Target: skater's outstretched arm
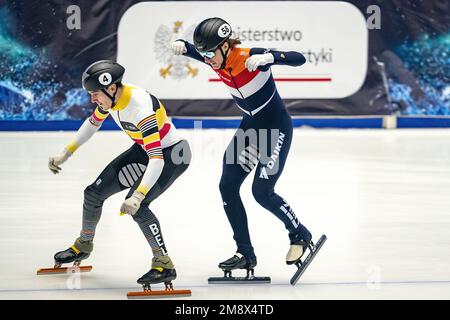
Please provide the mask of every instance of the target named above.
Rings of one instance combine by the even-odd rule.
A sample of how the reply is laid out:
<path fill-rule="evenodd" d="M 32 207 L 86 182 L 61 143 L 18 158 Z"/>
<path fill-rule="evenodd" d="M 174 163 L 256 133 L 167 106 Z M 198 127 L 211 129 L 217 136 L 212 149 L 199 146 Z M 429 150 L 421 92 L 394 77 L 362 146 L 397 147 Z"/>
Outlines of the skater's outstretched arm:
<path fill-rule="evenodd" d="M 205 63 L 204 59 L 198 52 L 192 44 L 187 41 L 180 39 L 179 39 L 172 43 L 172 49 L 174 54 L 177 55 L 184 55 L 197 60 L 201 62 Z"/>
<path fill-rule="evenodd" d="M 59 155 L 49 157 L 48 165 L 50 170 L 55 174 L 59 173 L 61 169 L 60 165 L 64 163 L 78 148 L 92 137 L 99 129 L 104 120 L 109 114 L 109 112 L 103 110 L 97 106 L 92 115 L 87 119 L 84 122 L 80 127 L 77 132 L 74 139 L 67 145 Z"/>
<path fill-rule="evenodd" d="M 250 51 L 250 57 L 246 60 L 245 65 L 250 71 L 254 71 L 258 69 L 262 71 L 265 71 L 273 65 L 280 65 L 299 66 L 303 65 L 306 61 L 306 59 L 302 53 L 294 51 L 280 51 L 272 50 L 261 48 L 251 48 Z"/>

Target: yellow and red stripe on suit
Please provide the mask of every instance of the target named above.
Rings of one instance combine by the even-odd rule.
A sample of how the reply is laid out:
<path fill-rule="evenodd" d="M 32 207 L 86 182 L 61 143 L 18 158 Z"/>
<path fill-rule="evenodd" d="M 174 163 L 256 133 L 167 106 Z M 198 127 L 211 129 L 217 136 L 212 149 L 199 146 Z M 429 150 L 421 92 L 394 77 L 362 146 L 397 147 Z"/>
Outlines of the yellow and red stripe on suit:
<path fill-rule="evenodd" d="M 75 138 L 66 148 L 72 153 L 92 136 L 100 127 L 106 117 L 110 115 L 117 124 L 131 139 L 137 143 L 145 150 L 149 157 L 149 162 L 140 184 L 136 189 L 146 195 L 150 189 L 158 179 L 162 171 L 164 165 L 162 149 L 169 147 L 181 140 L 180 136 L 176 129 L 168 118 L 164 107 L 158 99 L 143 89 L 135 86 L 124 84 L 122 92 L 115 106 L 107 112 L 98 107 L 94 111 L 92 115 L 86 120 L 77 132 Z"/>
<path fill-rule="evenodd" d="M 109 111 L 112 117 L 122 130 L 128 134 L 132 140 L 140 145 L 145 150 L 149 157 L 149 163 L 139 186 L 136 190 L 146 194 L 157 180 L 161 172 L 164 163 L 162 149 L 169 147 L 181 140 L 181 138 L 173 125 L 168 118 L 164 107 L 158 99 L 143 89 L 128 85 L 124 85 L 122 93 L 114 108 Z"/>
<path fill-rule="evenodd" d="M 124 89 L 122 94 L 115 107 L 111 109 L 109 113 L 122 130 L 126 132 L 136 143 L 143 145 L 143 136 L 139 126 L 143 126 L 146 122 L 145 130 L 149 129 L 148 121 L 155 119 L 161 142 L 162 149 L 168 147 L 181 140 L 175 128 L 168 118 L 164 107 L 158 99 L 143 89 L 124 84 Z"/>
<path fill-rule="evenodd" d="M 156 113 L 140 121 L 137 125 L 142 134 L 142 142 L 145 150 L 150 158 L 158 158 L 163 159 L 163 156 L 161 146 L 161 141 L 159 130 L 156 119 Z"/>
<path fill-rule="evenodd" d="M 100 126 L 107 117 L 108 117 L 109 113 L 110 112 L 102 110 L 99 106 L 97 106 L 94 111 L 92 115 L 90 116 L 89 121 L 95 126 Z"/>
<path fill-rule="evenodd" d="M 134 141 L 143 147 L 144 150 L 146 151 L 150 158 L 163 158 L 162 149 L 172 145 L 180 140 L 175 133 L 176 129 L 175 128 L 168 118 L 164 107 L 158 99 L 149 93 L 146 93 L 145 98 L 150 98 L 153 114 L 152 114 L 136 123 L 129 118 L 125 118 L 123 115 L 124 110 L 121 105 L 116 109 L 121 109 L 121 111 L 117 110 L 118 115 L 117 116 L 120 120 L 120 124 L 123 129 L 130 137 Z"/>

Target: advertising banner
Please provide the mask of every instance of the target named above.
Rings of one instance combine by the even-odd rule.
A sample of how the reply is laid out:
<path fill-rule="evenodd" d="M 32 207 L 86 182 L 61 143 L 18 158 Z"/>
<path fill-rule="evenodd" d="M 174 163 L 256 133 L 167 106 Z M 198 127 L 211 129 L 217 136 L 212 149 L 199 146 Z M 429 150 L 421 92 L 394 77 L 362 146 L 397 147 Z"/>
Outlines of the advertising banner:
<path fill-rule="evenodd" d="M 364 16 L 356 7 L 349 3 L 341 2 L 292 2 L 280 1 L 260 2 L 247 1 L 243 2 L 172 2 L 168 3 L 146 2 L 137 4 L 129 9 L 121 19 L 118 32 L 118 62 L 123 64 L 127 70 L 127 80 L 133 83 L 144 87 L 165 99 L 228 99 L 229 95 L 216 75 L 209 66 L 184 56 L 174 56 L 171 49 L 171 43 L 179 38 L 193 43 L 192 38 L 195 26 L 207 17 L 220 16 L 232 26 L 232 38 L 239 38 L 242 42 L 241 47 L 257 47 L 283 51 L 300 51 L 306 58 L 308 62 L 299 68 L 287 66 L 278 66 L 271 68 L 281 96 L 285 98 L 323 98 L 330 99 L 347 97 L 358 91 L 366 77 L 368 51 L 368 33 Z"/>
<path fill-rule="evenodd" d="M 118 61 L 126 67 L 125 81 L 144 87 L 162 100 L 170 116 L 185 117 L 217 117 L 240 116 L 241 112 L 215 73 L 206 64 L 181 56 L 174 56 L 170 49 L 171 42 L 179 38 L 191 41 L 194 28 L 202 20 L 216 15 L 228 21 L 233 28 L 233 35 L 242 41 L 241 47 L 257 47 L 285 51 L 297 51 L 303 53 L 307 61 L 300 67 L 272 66 L 272 73 L 281 96 L 292 116 L 371 116 L 390 115 L 427 116 L 450 116 L 450 7 L 446 1 L 388 0 L 380 1 L 160 1 L 118 0 L 76 1 L 0 0 L 0 126 L 8 121 L 80 121 L 89 116 L 95 106 L 90 101 L 89 95 L 81 88 L 81 76 L 86 67 L 98 60 L 109 59 Z"/>

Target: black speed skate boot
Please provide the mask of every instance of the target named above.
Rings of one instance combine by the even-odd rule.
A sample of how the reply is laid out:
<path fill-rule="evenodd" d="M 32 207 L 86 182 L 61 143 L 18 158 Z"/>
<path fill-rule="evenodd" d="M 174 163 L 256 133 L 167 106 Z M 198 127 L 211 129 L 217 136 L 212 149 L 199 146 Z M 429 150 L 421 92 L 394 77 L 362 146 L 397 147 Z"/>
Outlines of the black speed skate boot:
<path fill-rule="evenodd" d="M 90 255 L 93 250 L 93 241 L 84 241 L 77 237 L 74 244 L 69 248 L 63 251 L 57 252 L 54 257 L 55 263 L 55 268 L 59 267 L 65 263 L 74 263 L 74 266 L 79 266 L 82 260 L 87 259 Z"/>
<path fill-rule="evenodd" d="M 167 254 L 166 256 L 156 257 L 152 259 L 152 263 L 151 270 L 136 281 L 140 284 L 144 286 L 144 291 L 151 290 L 150 285 L 164 282 L 167 291 L 173 289 L 172 283 L 171 281 L 176 279 L 177 275 L 173 264 L 169 256 Z"/>
<path fill-rule="evenodd" d="M 54 274 L 58 274 L 70 272 L 88 272 L 92 270 L 92 266 L 80 266 L 81 261 L 88 258 L 93 250 L 93 245 L 92 241 L 83 241 L 78 237 L 73 245 L 69 248 L 65 250 L 58 252 L 54 255 L 54 268 L 49 268 L 39 269 L 37 272 L 38 275 Z M 62 265 L 67 263 L 73 263 L 73 267 L 62 267 Z"/>
<path fill-rule="evenodd" d="M 270 283 L 270 277 L 254 277 L 254 269 L 257 264 L 257 260 L 255 256 L 251 257 L 246 257 L 238 251 L 234 256 L 220 263 L 219 264 L 219 268 L 223 270 L 225 276 L 221 277 L 211 277 L 208 279 L 208 283 Z M 231 271 L 237 269 L 245 269 L 247 273 L 245 277 L 233 277 Z"/>
<path fill-rule="evenodd" d="M 237 269 L 243 269 L 252 270 L 257 265 L 257 261 L 256 257 L 252 258 L 253 259 L 248 259 L 243 255 L 241 253 L 237 252 L 234 256 L 220 263 L 219 264 L 219 268 L 225 271 L 229 271 Z"/>
<path fill-rule="evenodd" d="M 170 297 L 191 296 L 191 290 L 177 290 L 173 289 L 172 280 L 176 280 L 177 276 L 176 271 L 170 257 L 166 255 L 167 256 L 156 257 L 152 259 L 152 266 L 150 271 L 136 281 L 143 286 L 143 292 L 128 292 L 127 296 L 129 299 L 134 298 L 147 298 Z M 151 290 L 151 284 L 162 283 L 163 281 L 165 285 L 165 290 Z"/>

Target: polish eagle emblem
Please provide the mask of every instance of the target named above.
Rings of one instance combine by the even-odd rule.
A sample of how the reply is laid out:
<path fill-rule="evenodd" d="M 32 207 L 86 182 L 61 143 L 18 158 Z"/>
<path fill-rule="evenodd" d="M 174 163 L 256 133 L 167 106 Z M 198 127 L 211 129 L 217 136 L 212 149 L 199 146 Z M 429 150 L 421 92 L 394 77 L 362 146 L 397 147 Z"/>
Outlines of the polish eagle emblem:
<path fill-rule="evenodd" d="M 171 46 L 172 42 L 178 39 L 188 40 L 188 41 L 192 42 L 193 34 L 195 28 L 195 24 L 185 28 L 182 21 L 175 21 L 172 27 L 164 25 L 160 25 L 157 30 L 155 36 L 154 45 L 155 59 L 165 65 L 159 70 L 161 78 L 170 77 L 174 79 L 183 79 L 187 77 L 195 77 L 198 73 L 198 68 L 193 67 L 190 63 L 193 60 L 183 55 L 177 56 L 173 54 Z"/>

